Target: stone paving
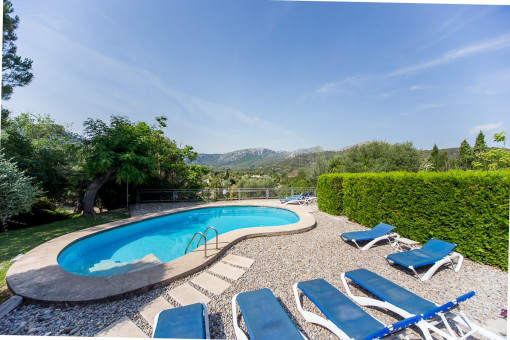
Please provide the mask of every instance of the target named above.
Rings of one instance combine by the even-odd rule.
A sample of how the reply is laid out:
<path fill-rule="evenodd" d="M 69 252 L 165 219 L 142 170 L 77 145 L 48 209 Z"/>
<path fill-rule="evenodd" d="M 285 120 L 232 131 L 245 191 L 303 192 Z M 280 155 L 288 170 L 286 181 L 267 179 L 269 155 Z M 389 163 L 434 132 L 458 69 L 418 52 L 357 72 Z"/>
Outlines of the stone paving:
<path fill-rule="evenodd" d="M 95 335 L 97 337 L 112 337 L 139 338 L 148 337 L 130 318 L 123 317 Z M 225 276 L 235 281 L 244 274 L 244 270 L 230 266 L 224 262 L 248 268 L 253 264 L 254 260 L 241 256 L 230 254 L 223 258 L 221 262 L 209 268 L 210 272 Z M 169 296 L 181 306 L 199 302 L 210 303 L 210 298 L 204 295 L 187 282 L 168 291 Z M 199 286 L 215 295 L 220 295 L 231 286 L 231 284 L 216 276 L 208 272 L 203 272 L 189 281 L 193 284 Z M 160 296 L 152 301 L 144 305 L 138 310 L 140 314 L 151 327 L 154 328 L 154 319 L 159 312 L 166 309 L 175 308 L 164 297 Z"/>

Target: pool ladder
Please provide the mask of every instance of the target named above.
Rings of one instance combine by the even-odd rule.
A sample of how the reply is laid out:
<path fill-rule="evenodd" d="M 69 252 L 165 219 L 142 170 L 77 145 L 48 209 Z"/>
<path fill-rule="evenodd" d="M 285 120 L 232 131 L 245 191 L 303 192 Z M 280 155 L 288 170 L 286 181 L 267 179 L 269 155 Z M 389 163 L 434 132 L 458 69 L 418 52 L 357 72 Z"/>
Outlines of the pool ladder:
<path fill-rule="evenodd" d="M 196 232 L 193 236 L 189 243 L 185 251 L 185 253 L 186 255 L 187 251 L 189 248 L 194 239 L 197 235 L 201 235 L 201 236 L 197 243 L 197 249 L 202 239 L 206 240 L 204 242 L 204 257 L 207 257 L 207 245 L 206 247 L 207 240 L 206 235 L 205 235 L 209 229 L 211 229 L 215 231 L 216 235 L 216 249 L 219 249 L 218 244 L 218 234 L 217 229 L 211 226 L 207 228 L 206 228 L 204 232 Z"/>

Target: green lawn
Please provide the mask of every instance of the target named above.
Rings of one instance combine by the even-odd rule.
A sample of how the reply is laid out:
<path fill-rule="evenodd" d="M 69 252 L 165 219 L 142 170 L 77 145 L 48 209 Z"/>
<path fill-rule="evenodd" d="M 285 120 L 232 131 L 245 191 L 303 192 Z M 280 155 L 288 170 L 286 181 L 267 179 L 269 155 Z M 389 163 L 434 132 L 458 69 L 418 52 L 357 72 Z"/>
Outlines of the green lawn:
<path fill-rule="evenodd" d="M 7 288 L 5 279 L 7 271 L 11 265 L 10 260 L 19 254 L 23 254 L 37 246 L 49 240 L 68 233 L 106 223 L 117 220 L 123 219 L 128 217 L 126 211 L 113 211 L 87 217 L 81 216 L 48 224 L 28 228 L 9 231 L 7 236 L 2 232 L 0 236 L 0 303 L 6 300 L 10 297 L 10 293 Z"/>

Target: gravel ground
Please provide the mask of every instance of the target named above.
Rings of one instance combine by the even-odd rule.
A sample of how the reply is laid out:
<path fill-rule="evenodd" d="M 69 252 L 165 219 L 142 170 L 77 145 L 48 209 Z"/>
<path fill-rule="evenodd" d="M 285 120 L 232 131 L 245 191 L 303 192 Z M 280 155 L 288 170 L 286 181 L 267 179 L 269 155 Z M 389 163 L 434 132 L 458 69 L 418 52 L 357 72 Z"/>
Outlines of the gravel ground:
<path fill-rule="evenodd" d="M 305 322 L 297 310 L 292 291 L 292 283 L 322 277 L 345 293 L 340 277 L 342 272 L 364 267 L 434 302 L 442 303 L 475 289 L 476 296 L 462 304 L 462 308 L 472 321 L 482 325 L 488 320 L 498 318 L 501 308 L 507 308 L 508 277 L 506 272 L 465 259 L 462 269 L 457 273 L 446 267 L 436 273 L 430 281 L 421 283 L 408 271 L 388 265 L 384 256 L 395 251 L 387 244 L 376 246 L 365 252 L 340 240 L 338 233 L 365 229 L 364 227 L 341 216 L 332 216 L 318 211 L 316 205 L 302 207 L 311 212 L 317 220 L 317 227 L 310 231 L 293 235 L 256 238 L 242 241 L 231 248 L 223 255 L 232 254 L 248 257 L 256 261 L 238 281 L 228 281 L 233 285 L 218 297 L 201 290 L 212 299 L 208 302 L 211 338 L 235 338 L 232 325 L 231 300 L 236 293 L 269 287 L 304 334 L 311 339 L 337 339 L 327 329 Z M 129 317 L 149 336 L 153 330 L 137 312 L 138 308 L 159 296 L 163 296 L 174 305 L 179 305 L 168 296 L 167 291 L 190 280 L 203 271 L 154 290 L 139 295 L 111 302 L 98 303 L 85 306 L 47 307 L 24 303 L 0 320 L 0 335 L 59 335 L 92 336 L 123 316 Z M 136 207 L 133 214 L 141 214 L 164 209 L 195 205 L 194 203 L 164 205 L 152 204 Z M 393 315 L 374 308 L 365 308 L 369 313 L 386 323 L 391 323 L 397 320 Z M 420 338 L 420 332 L 411 329 L 411 338 Z M 304 307 L 312 309 L 308 303 Z"/>

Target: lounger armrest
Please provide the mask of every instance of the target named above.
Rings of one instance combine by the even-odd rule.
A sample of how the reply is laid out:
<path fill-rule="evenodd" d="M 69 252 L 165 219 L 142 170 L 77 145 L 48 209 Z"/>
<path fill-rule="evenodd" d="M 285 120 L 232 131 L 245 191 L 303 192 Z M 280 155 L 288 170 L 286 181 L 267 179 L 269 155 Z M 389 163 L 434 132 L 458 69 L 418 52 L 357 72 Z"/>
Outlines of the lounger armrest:
<path fill-rule="evenodd" d="M 468 293 L 463 295 L 436 308 L 428 312 L 423 315 L 423 318 L 426 319 L 436 316 L 439 313 L 444 313 L 458 305 L 459 303 L 464 301 L 474 296 L 476 291 L 472 291 Z"/>
<path fill-rule="evenodd" d="M 380 330 L 365 338 L 364 340 L 379 339 L 384 337 L 390 334 L 399 332 L 403 330 L 409 326 L 416 324 L 423 319 L 423 315 L 416 315 L 418 316 L 413 316 L 399 321 L 392 324 Z"/>
<path fill-rule="evenodd" d="M 236 301 L 238 294 L 237 294 L 233 296 L 232 301 L 232 319 L 233 325 L 235 332 L 236 338 L 239 340 L 248 340 L 247 336 L 241 328 L 239 327 L 237 315 L 237 305 Z"/>

